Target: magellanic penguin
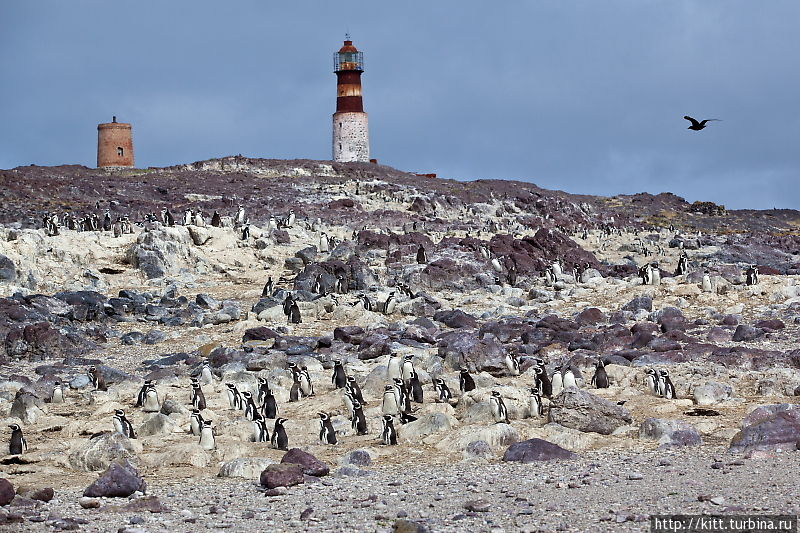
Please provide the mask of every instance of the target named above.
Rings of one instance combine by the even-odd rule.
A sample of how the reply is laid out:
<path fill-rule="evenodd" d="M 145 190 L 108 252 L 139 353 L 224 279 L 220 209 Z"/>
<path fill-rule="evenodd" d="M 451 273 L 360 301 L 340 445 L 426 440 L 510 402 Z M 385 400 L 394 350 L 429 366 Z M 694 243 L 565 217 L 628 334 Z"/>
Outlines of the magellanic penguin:
<path fill-rule="evenodd" d="M 609 388 L 609 380 L 602 360 L 599 360 L 597 364 L 596 369 L 591 381 L 592 385 L 599 389 L 600 388 Z"/>
<path fill-rule="evenodd" d="M 352 403 L 352 427 L 356 432 L 357 435 L 364 435 L 368 433 L 367 425 L 365 416 L 363 410 L 363 406 L 358 401 L 354 399 Z"/>
<path fill-rule="evenodd" d="M 469 373 L 467 368 L 462 367 L 460 370 L 459 383 L 461 392 L 465 393 L 475 389 L 476 387 L 473 379 Z"/>
<path fill-rule="evenodd" d="M 331 379 L 332 383 L 336 389 L 343 388 L 347 385 L 347 376 L 343 365 L 341 360 L 335 360 L 334 365 L 332 377 Z"/>
<path fill-rule="evenodd" d="M 395 291 L 391 291 L 384 302 L 383 309 L 385 315 L 389 315 L 393 314 L 394 310 L 395 310 L 397 301 L 395 295 Z"/>
<path fill-rule="evenodd" d="M 204 361 L 201 365 L 200 376 L 199 380 L 202 385 L 209 385 L 213 383 L 213 375 L 208 361 Z"/>
<path fill-rule="evenodd" d="M 101 372 L 95 366 L 91 366 L 88 370 L 88 375 L 93 386 L 94 390 L 103 391 L 107 391 L 107 387 L 105 379 Z"/>
<path fill-rule="evenodd" d="M 423 390 L 418 376 L 416 371 L 412 370 L 410 380 L 410 393 L 411 399 L 414 403 L 418 403 L 420 404 L 424 403 L 423 398 Z"/>
<path fill-rule="evenodd" d="M 302 366 L 299 376 L 300 376 L 300 389 L 304 396 L 309 397 L 315 395 L 313 388 L 313 386 L 307 366 Z"/>
<path fill-rule="evenodd" d="M 660 373 L 662 385 L 662 396 L 667 399 L 676 399 L 676 394 L 674 386 L 670 378 L 667 370 L 661 370 Z"/>
<path fill-rule="evenodd" d="M 199 382 L 196 378 L 192 378 L 191 383 L 192 388 L 191 401 L 193 408 L 197 409 L 202 410 L 206 409 L 206 401 L 202 390 Z"/>
<path fill-rule="evenodd" d="M 275 422 L 271 439 L 271 444 L 272 448 L 287 451 L 288 449 L 288 440 L 284 425 L 288 420 L 284 418 L 278 418 Z"/>
<path fill-rule="evenodd" d="M 262 298 L 266 298 L 271 297 L 274 291 L 274 283 L 270 275 L 262 290 L 262 295 L 261 293 Z"/>
<path fill-rule="evenodd" d="M 650 393 L 657 396 L 660 395 L 659 386 L 659 378 L 657 373 L 655 369 L 651 368 L 646 368 L 645 370 L 647 387 Z"/>
<path fill-rule="evenodd" d="M 201 430 L 199 443 L 202 449 L 210 451 L 216 448 L 214 433 L 211 420 L 203 420 L 203 426 Z"/>
<path fill-rule="evenodd" d="M 26 441 L 21 428 L 18 424 L 12 424 L 8 426 L 12 431 L 12 432 L 9 444 L 9 451 L 10 455 L 19 455 L 28 450 Z"/>
<path fill-rule="evenodd" d="M 302 323 L 302 319 L 300 311 L 296 301 L 292 301 L 290 308 L 289 319 L 289 323 L 294 324 L 298 324 Z"/>
<path fill-rule="evenodd" d="M 452 398 L 452 394 L 450 390 L 443 379 L 437 378 L 433 380 L 434 389 L 437 394 L 437 402 L 449 403 Z"/>
<path fill-rule="evenodd" d="M 278 409 L 276 400 L 274 395 L 271 390 L 272 389 L 267 389 L 266 393 L 263 400 L 261 407 L 261 412 L 262 416 L 266 419 L 273 419 L 277 418 Z"/>
<path fill-rule="evenodd" d="M 758 284 L 758 269 L 757 265 L 751 265 L 746 271 L 746 285 L 750 286 Z"/>
<path fill-rule="evenodd" d="M 343 396 L 343 400 L 348 418 L 351 420 L 353 419 L 353 407 L 355 402 L 357 401 L 349 390 L 345 389 Z"/>
<path fill-rule="evenodd" d="M 558 367 L 557 366 L 551 379 L 551 395 L 557 395 L 561 393 L 564 387 L 563 383 L 563 379 L 562 368 Z"/>
<path fill-rule="evenodd" d="M 390 415 L 383 415 L 383 427 L 381 435 L 381 440 L 382 444 L 387 445 L 397 445 L 397 436 L 396 431 L 393 424 L 393 417 Z"/>
<path fill-rule="evenodd" d="M 259 419 L 255 421 L 256 433 L 256 442 L 263 443 L 270 442 L 270 437 L 267 425 L 267 421 L 263 418 L 259 418 Z"/>
<path fill-rule="evenodd" d="M 226 383 L 226 390 L 229 403 L 231 409 L 241 409 L 241 396 L 235 384 L 231 383 Z"/>
<path fill-rule="evenodd" d="M 136 402 L 135 407 L 143 407 L 148 389 L 152 384 L 152 380 L 145 380 L 143 384 L 138 393 Z"/>
<path fill-rule="evenodd" d="M 364 406 L 368 405 L 366 401 L 364 400 L 362 392 L 356 380 L 355 376 L 348 376 L 347 381 L 346 390 L 351 393 L 356 400 Z"/>
<path fill-rule="evenodd" d="M 114 414 L 113 421 L 114 427 L 116 432 L 120 433 L 127 437 L 133 439 L 137 439 L 132 425 L 125 415 L 124 411 L 121 409 L 116 409 Z"/>
<path fill-rule="evenodd" d="M 336 432 L 334 430 L 330 416 L 327 413 L 321 412 L 317 414 L 320 418 L 320 426 L 319 439 L 322 444 L 337 444 Z"/>
<path fill-rule="evenodd" d="M 400 413 L 411 413 L 411 403 L 408 390 L 402 380 L 395 380 L 394 384 L 394 388 L 397 401 Z"/>
<path fill-rule="evenodd" d="M 58 381 L 54 381 L 53 388 L 51 393 L 50 402 L 56 404 L 64 403 L 65 397 L 63 384 Z"/>
<path fill-rule="evenodd" d="M 142 407 L 144 412 L 156 412 L 160 411 L 161 407 L 159 400 L 157 391 L 155 386 L 151 383 L 147 388 L 145 394 L 144 402 Z"/>
<path fill-rule="evenodd" d="M 258 390 L 257 399 L 259 404 L 262 405 L 265 403 L 266 395 L 270 392 L 270 388 L 267 379 L 263 377 L 257 377 L 258 385 Z"/>
<path fill-rule="evenodd" d="M 382 404 L 382 414 L 392 416 L 399 414 L 400 410 L 399 401 L 398 401 L 394 385 L 385 385 L 384 390 Z"/>
<path fill-rule="evenodd" d="M 508 415 L 506 407 L 499 391 L 492 390 L 490 399 L 491 409 L 495 423 L 509 423 Z"/>
<path fill-rule="evenodd" d="M 419 245 L 416 256 L 416 260 L 418 264 L 427 264 L 428 262 L 426 252 L 423 246 Z"/>
<path fill-rule="evenodd" d="M 514 353 L 509 351 L 505 357 L 505 362 L 506 368 L 508 372 L 511 376 L 518 376 L 520 372 L 519 361 L 518 355 Z"/>
<path fill-rule="evenodd" d="M 392 381 L 395 379 L 402 378 L 402 374 L 403 358 L 398 354 L 392 353 L 389 358 L 387 369 L 387 376 L 390 381 Z"/>
<path fill-rule="evenodd" d="M 255 419 L 258 413 L 257 408 L 253 399 L 252 394 L 248 391 L 243 391 L 241 394 L 243 398 L 244 410 L 244 417 L 251 421 Z"/>
<path fill-rule="evenodd" d="M 413 355 L 411 354 L 406 354 L 403 359 L 402 370 L 402 378 L 403 382 L 406 387 L 410 386 L 411 376 L 413 372 L 414 374 Z"/>
<path fill-rule="evenodd" d="M 553 390 L 552 387 L 552 383 L 543 364 L 542 364 L 535 367 L 536 382 L 537 386 L 541 392 L 542 395 L 546 397 L 552 397 Z"/>
<path fill-rule="evenodd" d="M 190 428 L 192 435 L 196 436 L 200 436 L 203 425 L 203 418 L 200 412 L 200 410 L 195 408 L 192 411 L 190 418 Z"/>
<path fill-rule="evenodd" d="M 529 413 L 530 417 L 537 418 L 541 418 L 543 415 L 543 407 L 539 388 L 534 386 L 530 389 L 529 406 Z"/>
<path fill-rule="evenodd" d="M 283 302 L 283 311 L 285 315 L 289 318 L 291 314 L 291 308 L 294 301 L 291 291 L 286 296 Z"/>

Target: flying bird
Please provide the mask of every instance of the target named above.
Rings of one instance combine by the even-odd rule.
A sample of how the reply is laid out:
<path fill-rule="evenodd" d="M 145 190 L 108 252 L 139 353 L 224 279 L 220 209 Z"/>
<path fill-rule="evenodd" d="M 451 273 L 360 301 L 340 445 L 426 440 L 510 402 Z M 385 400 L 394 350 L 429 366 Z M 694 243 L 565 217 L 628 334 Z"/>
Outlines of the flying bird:
<path fill-rule="evenodd" d="M 687 128 L 695 131 L 699 131 L 704 129 L 707 125 L 707 122 L 714 121 L 720 121 L 720 119 L 706 119 L 701 121 L 697 121 L 697 120 L 687 115 L 682 118 L 689 120 L 692 124 Z"/>

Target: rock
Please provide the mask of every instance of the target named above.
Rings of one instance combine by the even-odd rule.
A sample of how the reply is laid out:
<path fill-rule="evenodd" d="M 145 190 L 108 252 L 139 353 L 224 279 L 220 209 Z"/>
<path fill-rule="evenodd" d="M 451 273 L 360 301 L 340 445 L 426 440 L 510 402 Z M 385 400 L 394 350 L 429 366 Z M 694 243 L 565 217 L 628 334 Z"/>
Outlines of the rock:
<path fill-rule="evenodd" d="M 153 228 L 147 228 L 139 234 L 137 241 L 127 252 L 128 263 L 141 270 L 148 279 L 161 278 L 168 274 L 177 273 L 183 260 L 188 258 L 189 254 L 188 246 L 190 238 L 187 230 L 182 227 L 160 227 Z"/>
<path fill-rule="evenodd" d="M 785 323 L 779 319 L 767 319 L 755 323 L 756 328 L 772 330 L 774 331 L 781 330 L 785 328 Z"/>
<path fill-rule="evenodd" d="M 84 496 L 84 497 L 79 498 L 78 502 L 81 508 L 88 509 L 95 509 L 99 508 L 101 504 L 101 500 L 98 498 L 88 497 Z"/>
<path fill-rule="evenodd" d="M 39 398 L 33 394 L 20 390 L 16 395 L 11 407 L 10 416 L 18 418 L 26 425 L 35 423 L 44 413 L 42 409 L 44 402 Z"/>
<path fill-rule="evenodd" d="M 0 254 L 0 281 L 13 281 L 17 278 L 16 272 L 16 268 L 12 260 L 4 255 Z"/>
<path fill-rule="evenodd" d="M 529 463 L 543 461 L 570 459 L 577 458 L 576 454 L 557 445 L 541 439 L 534 438 L 513 444 L 507 449 L 503 456 L 503 461 Z"/>
<path fill-rule="evenodd" d="M 219 301 L 207 294 L 203 293 L 196 294 L 195 303 L 204 309 L 215 310 L 221 309 L 222 305 Z"/>
<path fill-rule="evenodd" d="M 140 451 L 142 447 L 118 432 L 104 434 L 88 440 L 82 447 L 70 454 L 68 459 L 70 466 L 76 469 L 86 471 L 98 471 L 108 468 L 112 462 L 116 460 L 135 457 L 136 453 Z"/>
<path fill-rule="evenodd" d="M 243 335 L 242 344 L 253 340 L 262 341 L 278 338 L 280 335 L 270 328 L 262 326 L 253 328 L 246 329 Z"/>
<path fill-rule="evenodd" d="M 365 337 L 360 344 L 358 350 L 358 358 L 361 360 L 371 360 L 390 353 L 390 346 L 388 336 L 380 334 L 373 334 Z"/>
<path fill-rule="evenodd" d="M 184 406 L 176 400 L 170 398 L 166 398 L 162 403 L 160 412 L 164 415 L 177 414 L 189 416 L 190 412 L 188 408 Z"/>
<path fill-rule="evenodd" d="M 260 484 L 268 489 L 273 489 L 279 487 L 285 487 L 292 486 L 304 483 L 304 474 L 302 469 L 299 465 L 282 463 L 269 465 L 260 473 Z"/>
<path fill-rule="evenodd" d="M 210 240 L 211 236 L 210 232 L 206 228 L 192 225 L 187 226 L 190 237 L 193 243 L 198 246 L 202 246 L 203 245 Z"/>
<path fill-rule="evenodd" d="M 473 316 L 466 313 L 460 310 L 451 310 L 449 311 L 438 311 L 433 316 L 434 320 L 442 323 L 451 328 L 457 329 L 462 328 L 477 328 L 477 319 Z"/>
<path fill-rule="evenodd" d="M 486 459 L 490 459 L 494 457 L 494 453 L 488 442 L 481 440 L 473 441 L 468 444 L 465 450 L 465 454 L 469 457 L 476 457 Z"/>
<path fill-rule="evenodd" d="M 333 334 L 334 339 L 350 344 L 359 345 L 364 338 L 364 329 L 358 326 L 341 326 L 334 329 Z"/>
<path fill-rule="evenodd" d="M 84 491 L 83 495 L 90 497 L 127 497 L 138 491 L 144 493 L 147 485 L 134 466 L 127 460 L 123 460 L 112 463 L 106 471 L 93 483 Z"/>
<path fill-rule="evenodd" d="M 398 429 L 398 435 L 402 440 L 412 442 L 419 442 L 426 436 L 435 433 L 447 431 L 458 425 L 458 421 L 454 416 L 444 413 L 439 412 L 419 415 L 416 421 L 402 425 Z"/>
<path fill-rule="evenodd" d="M 598 323 L 607 321 L 607 318 L 603 312 L 599 309 L 594 307 L 590 307 L 583 310 L 575 317 L 576 322 L 582 325 L 593 325 Z"/>
<path fill-rule="evenodd" d="M 648 296 L 640 296 L 633 299 L 623 306 L 622 309 L 624 311 L 630 311 L 635 313 L 636 311 L 643 310 L 651 312 L 653 308 L 652 298 Z"/>
<path fill-rule="evenodd" d="M 49 487 L 42 488 L 38 489 L 34 488 L 21 488 L 23 487 L 17 489 L 17 494 L 24 497 L 32 499 L 37 501 L 48 502 L 53 499 L 55 493 L 53 489 Z"/>
<path fill-rule="evenodd" d="M 371 454 L 366 450 L 360 449 L 351 452 L 345 459 L 345 464 L 360 466 L 370 466 L 372 462 Z"/>
<path fill-rule="evenodd" d="M 487 512 L 490 510 L 491 506 L 490 502 L 486 500 L 482 499 L 475 500 L 469 501 L 464 504 L 464 508 L 469 511 L 474 512 Z"/>
<path fill-rule="evenodd" d="M 742 423 L 742 429 L 731 439 L 730 451 L 735 452 L 758 450 L 772 450 L 779 449 L 788 450 L 799 449 L 800 437 L 800 405 L 792 404 L 775 404 L 758 407 L 745 417 Z"/>
<path fill-rule="evenodd" d="M 736 342 L 749 341 L 753 340 L 763 335 L 764 331 L 760 329 L 753 326 L 744 324 L 737 325 L 737 327 L 733 335 L 732 340 Z"/>
<path fill-rule="evenodd" d="M 142 342 L 148 345 L 153 345 L 162 342 L 166 339 L 166 334 L 160 330 L 152 329 L 143 337 Z"/>
<path fill-rule="evenodd" d="M 479 372 L 484 371 L 494 374 L 506 372 L 505 361 L 506 349 L 495 337 L 490 335 L 482 339 L 478 338 L 475 333 L 465 330 L 456 330 L 442 335 L 439 340 L 439 356 L 444 358 L 447 365 L 454 370 L 464 366 L 472 367 Z"/>
<path fill-rule="evenodd" d="M 218 476 L 221 477 L 236 477 L 250 479 L 259 479 L 262 472 L 271 464 L 276 464 L 274 460 L 266 458 L 255 458 L 248 457 L 244 458 L 237 458 L 222 464 Z"/>
<path fill-rule="evenodd" d="M 673 420 L 653 418 L 647 418 L 642 423 L 639 430 L 639 438 L 645 439 L 657 440 L 662 447 L 694 446 L 702 444 L 702 437 L 695 427 L 688 423 L 680 420 Z"/>
<path fill-rule="evenodd" d="M 569 387 L 552 400 L 549 412 L 549 421 L 554 422 L 566 427 L 586 432 L 594 432 L 606 435 L 610 434 L 619 427 L 632 422 L 632 417 L 626 408 L 575 387 Z"/>
<path fill-rule="evenodd" d="M 139 427 L 137 431 L 137 436 L 142 437 L 172 433 L 176 423 L 168 416 L 159 412 L 148 417 Z"/>
<path fill-rule="evenodd" d="M 713 405 L 729 399 L 733 396 L 733 386 L 718 382 L 709 382 L 702 385 L 696 386 L 693 392 L 695 403 L 699 405 Z"/>
<path fill-rule="evenodd" d="M 15 495 L 15 491 L 13 485 L 6 479 L 0 477 L 0 506 L 4 506 L 9 504 L 14 499 Z"/>
<path fill-rule="evenodd" d="M 302 469 L 304 474 L 319 477 L 328 475 L 330 471 L 329 466 L 315 457 L 313 455 L 298 448 L 292 448 L 284 454 L 280 464 L 294 464 L 299 465 Z"/>

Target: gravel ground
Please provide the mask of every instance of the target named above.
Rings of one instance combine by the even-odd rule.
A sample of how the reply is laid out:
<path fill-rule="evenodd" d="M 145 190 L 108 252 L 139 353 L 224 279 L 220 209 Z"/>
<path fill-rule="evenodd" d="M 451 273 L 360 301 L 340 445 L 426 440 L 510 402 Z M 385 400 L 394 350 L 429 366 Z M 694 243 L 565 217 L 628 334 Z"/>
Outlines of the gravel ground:
<path fill-rule="evenodd" d="M 79 530 L 95 532 L 115 531 L 125 525 L 151 531 L 181 532 L 230 530 L 241 531 L 390 531 L 398 516 L 417 521 L 438 532 L 487 531 L 647 531 L 651 514 L 681 513 L 728 514 L 800 514 L 800 489 L 796 483 L 800 472 L 800 453 L 761 454 L 748 458 L 728 454 L 724 449 L 707 447 L 675 451 L 656 450 L 630 454 L 602 451 L 584 453 L 578 460 L 538 464 L 470 463 L 369 467 L 369 476 L 308 478 L 306 484 L 289 488 L 283 496 L 265 496 L 256 483 L 219 478 L 185 479 L 148 478 L 148 494 L 156 497 L 168 511 L 157 513 L 115 512 L 103 507 L 120 505 L 118 501 L 104 500 L 101 509 L 83 509 L 77 504 L 83 487 L 57 490 L 55 500 L 29 512 L 45 521 L 0 526 L 0 531 L 53 532 L 49 519 L 54 516 L 86 520 Z"/>

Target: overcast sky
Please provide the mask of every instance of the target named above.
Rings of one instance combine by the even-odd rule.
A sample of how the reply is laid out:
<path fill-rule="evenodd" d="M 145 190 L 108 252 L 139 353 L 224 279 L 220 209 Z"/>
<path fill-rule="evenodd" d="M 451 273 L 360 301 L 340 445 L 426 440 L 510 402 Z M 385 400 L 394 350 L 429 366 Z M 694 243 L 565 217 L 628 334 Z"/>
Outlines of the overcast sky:
<path fill-rule="evenodd" d="M 513 178 L 575 193 L 600 194 L 671 191 L 690 200 L 711 200 L 736 208 L 800 207 L 800 1 L 676 0 L 427 1 L 381 2 L 290 1 L 216 1 L 0 0 L 0 169 L 21 165 L 96 164 L 96 125 L 112 118 L 133 123 L 137 167 L 163 166 L 240 153 L 251 157 L 331 159 L 331 123 L 336 91 L 331 59 L 348 31 L 365 56 L 364 101 L 370 120 L 372 157 L 397 168 L 459 179 Z M 688 130 L 684 115 L 721 119 L 699 133 Z"/>

